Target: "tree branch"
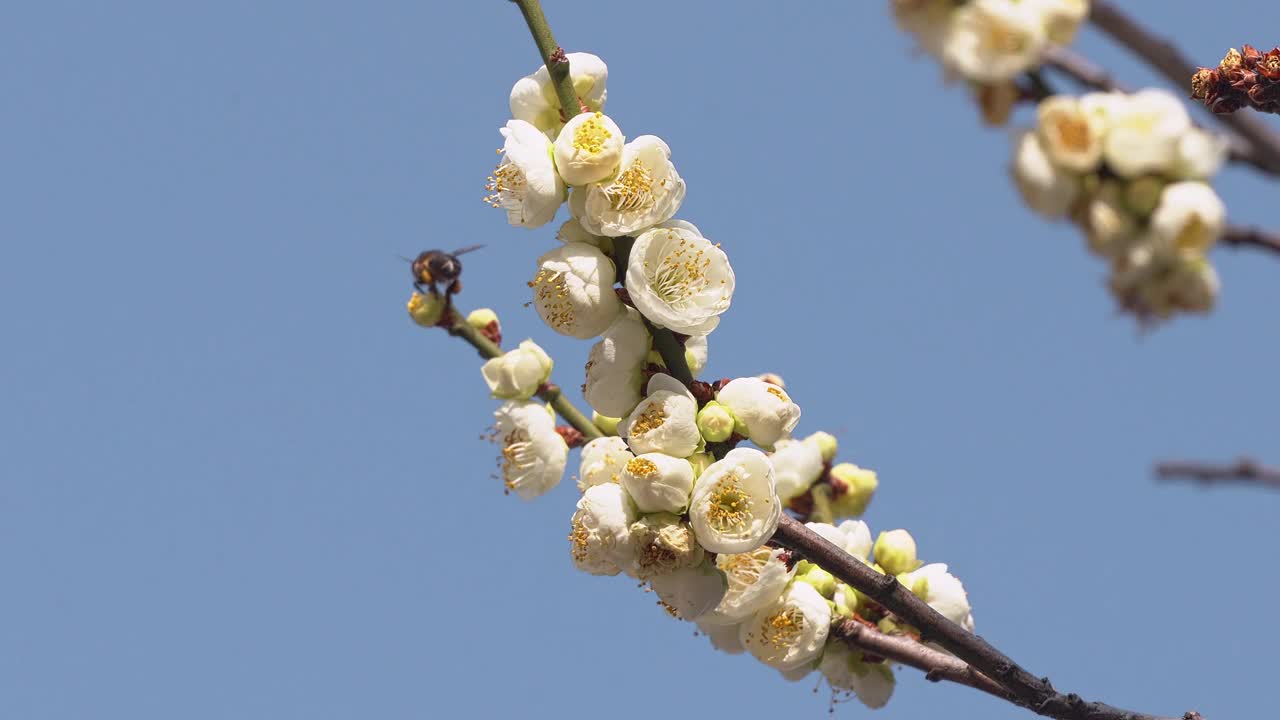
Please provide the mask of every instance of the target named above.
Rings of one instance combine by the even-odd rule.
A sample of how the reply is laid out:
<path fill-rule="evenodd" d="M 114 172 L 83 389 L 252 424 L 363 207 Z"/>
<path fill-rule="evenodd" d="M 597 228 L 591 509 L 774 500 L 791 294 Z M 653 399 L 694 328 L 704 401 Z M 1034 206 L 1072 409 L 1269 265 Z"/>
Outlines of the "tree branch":
<path fill-rule="evenodd" d="M 512 0 L 519 7 L 546 66 L 561 106 L 562 119 L 566 120 L 579 113 L 582 108 L 571 80 L 569 62 L 564 51 L 555 41 L 540 4 L 537 0 Z"/>
<path fill-rule="evenodd" d="M 1151 33 L 1106 0 L 1091 0 L 1090 21 L 1119 44 L 1125 46 L 1161 73 L 1176 87 L 1186 89 L 1197 67 L 1187 59 L 1174 44 Z M 1267 123 L 1257 116 L 1237 113 L 1228 115 L 1214 115 L 1215 119 L 1235 132 L 1247 145 L 1242 151 L 1247 153 L 1247 162 L 1262 171 L 1272 175 L 1280 175 L 1280 133 L 1275 132 Z"/>
<path fill-rule="evenodd" d="M 1250 458 L 1241 458 L 1235 462 L 1228 464 L 1215 464 L 1192 461 L 1167 461 L 1158 463 L 1155 467 L 1155 474 L 1160 481 L 1192 481 L 1203 485 L 1232 484 L 1259 485 L 1280 490 L 1280 468 L 1268 467 Z"/>
<path fill-rule="evenodd" d="M 960 659 L 929 647 L 905 635 L 889 635 L 853 619 L 844 619 L 835 623 L 831 630 L 832 636 L 844 642 L 851 647 L 869 654 L 923 671 L 930 681 L 947 680 L 980 690 L 1006 701 L 1013 701 L 1008 692 L 999 684 L 977 671 Z"/>
<path fill-rule="evenodd" d="M 1076 695 L 1058 693 L 1047 678 L 1037 678 L 980 637 L 949 621 L 901 585 L 893 575 L 883 575 L 842 550 L 796 520 L 784 515 L 773 538 L 775 542 L 790 548 L 847 584 L 859 590 L 904 621 L 920 631 L 922 639 L 937 643 L 976 670 L 1006 688 L 1011 701 L 1041 715 L 1062 720 L 1173 720 L 1121 709 L 1102 703 L 1088 702 Z"/>

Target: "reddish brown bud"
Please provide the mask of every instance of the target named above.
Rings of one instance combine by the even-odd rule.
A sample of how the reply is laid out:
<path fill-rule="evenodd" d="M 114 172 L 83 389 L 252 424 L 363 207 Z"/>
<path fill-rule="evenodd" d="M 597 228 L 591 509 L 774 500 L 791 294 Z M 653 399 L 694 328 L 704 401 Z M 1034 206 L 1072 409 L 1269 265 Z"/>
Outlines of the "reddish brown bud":
<path fill-rule="evenodd" d="M 584 434 L 575 428 L 563 425 L 557 425 L 555 430 L 564 440 L 569 448 L 577 448 L 585 444 L 585 438 Z"/>

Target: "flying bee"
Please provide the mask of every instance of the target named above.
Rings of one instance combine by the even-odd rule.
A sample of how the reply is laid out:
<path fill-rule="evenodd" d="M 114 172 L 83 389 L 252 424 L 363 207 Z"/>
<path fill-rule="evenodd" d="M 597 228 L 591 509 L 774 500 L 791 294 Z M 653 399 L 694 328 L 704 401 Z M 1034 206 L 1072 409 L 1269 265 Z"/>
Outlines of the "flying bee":
<path fill-rule="evenodd" d="M 457 256 L 479 249 L 484 245 L 474 245 L 457 250 L 451 253 L 436 249 L 424 251 L 411 261 L 411 267 L 414 280 L 414 286 L 417 291 L 425 294 L 429 286 L 431 294 L 438 294 L 437 284 L 443 285 L 447 297 L 459 293 L 462 287 L 460 279 L 462 265 Z"/>

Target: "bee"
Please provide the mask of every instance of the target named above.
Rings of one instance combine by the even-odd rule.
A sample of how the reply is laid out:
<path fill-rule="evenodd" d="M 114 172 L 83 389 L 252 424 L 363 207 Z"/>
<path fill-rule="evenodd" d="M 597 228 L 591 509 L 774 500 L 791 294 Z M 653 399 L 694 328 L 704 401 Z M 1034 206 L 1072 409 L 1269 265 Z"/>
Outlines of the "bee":
<path fill-rule="evenodd" d="M 436 249 L 424 251 L 411 261 L 411 266 L 415 289 L 419 292 L 426 294 L 429 287 L 432 294 L 438 294 L 437 284 L 443 285 L 447 297 L 459 293 L 462 287 L 460 279 L 462 265 L 457 256 L 479 249 L 484 245 L 474 245 L 457 250 L 451 253 Z"/>

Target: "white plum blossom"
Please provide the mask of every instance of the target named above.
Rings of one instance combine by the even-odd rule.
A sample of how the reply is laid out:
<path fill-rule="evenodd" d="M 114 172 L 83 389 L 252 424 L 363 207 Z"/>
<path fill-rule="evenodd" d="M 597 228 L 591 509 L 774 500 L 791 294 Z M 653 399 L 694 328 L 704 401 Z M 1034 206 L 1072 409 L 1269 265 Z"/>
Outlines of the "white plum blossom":
<path fill-rule="evenodd" d="M 604 180 L 613 176 L 621 160 L 625 139 L 619 127 L 610 117 L 599 112 L 575 115 L 560 131 L 553 145 L 555 166 L 564 182 L 572 186 L 580 186 Z"/>
<path fill-rule="evenodd" d="M 670 160 L 670 148 L 657 136 L 646 135 L 635 138 L 624 146 L 621 162 L 616 175 L 583 187 L 586 191 L 578 217 L 583 226 L 590 234 L 611 237 L 633 234 L 668 220 L 675 215 L 684 199 L 685 184 Z"/>
<path fill-rule="evenodd" d="M 1049 41 L 1058 45 L 1066 45 L 1071 43 L 1079 27 L 1088 14 L 1090 6 L 1089 0 L 1020 0 L 1025 4 L 1029 4 L 1039 13 Z"/>
<path fill-rule="evenodd" d="M 538 272 L 528 284 L 533 291 L 533 302 L 536 310 L 545 323 L 558 333 L 581 339 L 591 338 L 601 334 L 612 324 L 621 311 L 622 305 L 613 288 L 616 277 L 614 263 L 596 247 L 583 243 L 568 243 L 541 256 L 538 260 Z"/>
<path fill-rule="evenodd" d="M 1011 80 L 1021 73 L 1037 65 L 1048 40 L 1042 16 L 1028 3 L 1011 2 L 1007 0 L 972 0 L 955 9 L 948 31 L 943 41 L 942 56 L 944 64 L 957 71 L 967 79 L 985 83 L 996 83 Z"/>
<path fill-rule="evenodd" d="M 740 637 L 742 643 L 758 660 L 778 670 L 795 670 L 815 663 L 821 654 L 828 636 L 833 613 L 826 600 L 808 583 L 796 582 L 773 604 L 763 609 L 742 625 Z"/>
<path fill-rule="evenodd" d="M 1190 118 L 1181 100 L 1169 92 L 1159 89 L 1146 89 L 1128 96 L 1118 109 L 1114 111 L 1104 143 L 1104 157 L 1109 168 L 1124 178 L 1132 178 L 1145 173 L 1159 173 L 1171 171 L 1179 161 L 1179 144 L 1182 138 L 1192 127 Z"/>
<path fill-rule="evenodd" d="M 784 503 L 804 493 L 822 476 L 824 465 L 821 446 L 817 437 L 811 437 L 803 440 L 787 439 L 778 440 L 775 444 L 775 451 L 770 457 L 773 465 L 778 495 Z"/>
<path fill-rule="evenodd" d="M 784 438 L 789 437 L 800 419 L 801 411 L 782 388 L 754 377 L 732 379 L 717 392 L 716 400 L 730 409 L 740 426 L 739 431 L 754 443 L 765 449 L 772 449 L 775 443 Z"/>
<path fill-rule="evenodd" d="M 628 444 L 635 453 L 661 453 L 675 457 L 683 458 L 693 454 L 701 443 L 701 436 L 696 423 L 697 403 L 691 392 L 681 383 L 668 375 L 659 373 L 654 375 L 648 382 L 647 395 L 619 425 L 619 434 L 627 439 Z"/>
<path fill-rule="evenodd" d="M 623 310 L 591 349 L 585 369 L 586 378 L 583 390 L 586 401 L 595 411 L 608 417 L 625 417 L 642 401 L 643 371 L 650 350 L 651 337 L 640 315 L 634 308 L 623 306 Z"/>
<path fill-rule="evenodd" d="M 526 400 L 533 396 L 539 387 L 549 379 L 553 364 L 551 358 L 533 340 L 525 340 L 515 349 L 508 351 L 499 357 L 488 360 L 480 369 L 493 397 L 500 399 Z"/>
<path fill-rule="evenodd" d="M 630 254 L 626 271 L 627 287 L 636 309 L 655 325 L 688 335 L 706 335 L 718 325 L 720 315 L 729 308 L 735 287 L 735 276 L 725 253 L 707 239 L 693 226 L 683 223 L 672 223 L 649 229 L 637 237 Z"/>
<path fill-rule="evenodd" d="M 1165 186 L 1161 194 L 1159 204 L 1151 216 L 1149 225 L 1158 241 L 1176 250 L 1207 251 L 1225 231 L 1226 209 L 1220 198 L 1209 185 L 1196 181 L 1182 181 Z"/>
<path fill-rule="evenodd" d="M 686 620 L 695 621 L 718 605 L 726 591 L 726 581 L 724 575 L 712 564 L 705 561 L 700 565 L 651 578 L 650 585 L 665 607 L 673 616 Z"/>
<path fill-rule="evenodd" d="M 705 557 L 705 552 L 697 543 L 690 527 L 678 515 L 662 512 L 646 514 L 631 525 L 630 531 L 634 553 L 634 577 L 643 581 L 700 565 Z"/>
<path fill-rule="evenodd" d="M 728 591 L 717 607 L 702 617 L 700 623 L 715 626 L 730 624 L 735 626 L 747 620 L 764 607 L 773 604 L 781 595 L 795 574 L 795 566 L 789 568 L 783 558 L 784 550 L 777 548 L 762 547 L 742 553 L 722 553 L 716 556 L 716 565 L 727 577 Z"/>
<path fill-rule="evenodd" d="M 1015 151 L 1011 174 L 1023 199 L 1031 209 L 1050 219 L 1062 218 L 1068 214 L 1079 196 L 1080 190 L 1080 180 L 1078 176 L 1054 164 L 1037 134 L 1028 130 L 1018 134 L 1015 139 Z"/>
<path fill-rule="evenodd" d="M 708 341 L 706 335 L 696 335 L 688 338 L 684 345 L 686 362 L 692 375 L 696 377 L 702 373 L 708 360 Z"/>
<path fill-rule="evenodd" d="M 1229 148 L 1229 142 L 1225 136 L 1217 135 L 1193 126 L 1180 138 L 1177 148 L 1177 157 L 1173 171 L 1180 178 L 1205 180 L 1217 173 L 1227 159 Z"/>
<path fill-rule="evenodd" d="M 570 217 L 557 230 L 556 239 L 563 243 L 581 242 L 598 247 L 602 247 L 602 242 L 605 238 L 589 234 L 574 217 Z M 570 204 L 574 193 L 570 193 Z"/>
<path fill-rule="evenodd" d="M 1118 256 L 1129 248 L 1138 232 L 1138 221 L 1124 203 L 1122 189 L 1118 183 L 1105 181 L 1089 200 L 1088 204 L 1084 207 L 1081 221 L 1091 250 L 1106 258 Z"/>
<path fill-rule="evenodd" d="M 511 120 L 500 131 L 505 139 L 501 152 L 504 157 L 488 179 L 486 188 L 491 194 L 484 199 L 490 206 L 506 211 L 509 225 L 536 228 L 550 222 L 566 198 L 566 188 L 552 161 L 550 141 L 535 126 L 520 120 Z"/>
<path fill-rule="evenodd" d="M 581 449 L 578 488 L 583 491 L 591 487 L 607 483 L 620 483 L 622 469 L 634 456 L 630 451 L 622 438 L 615 436 L 607 436 L 591 440 Z"/>
<path fill-rule="evenodd" d="M 1078 98 L 1062 95 L 1054 95 L 1041 102 L 1038 107 L 1038 132 L 1043 147 L 1051 161 L 1063 168 L 1078 172 L 1086 172 L 1095 169 L 1101 161 L 1106 126 L 1098 116 L 1087 111 L 1081 104 Z"/>
<path fill-rule="evenodd" d="M 899 581 L 932 608 L 949 620 L 960 625 L 967 630 L 973 631 L 974 623 L 966 593 L 961 582 L 947 571 L 947 564 L 932 563 L 899 576 Z"/>
<path fill-rule="evenodd" d="M 777 496 L 772 467 L 766 455 L 756 449 L 736 448 L 727 453 L 724 458 L 711 464 L 696 480 L 689 510 L 691 524 L 700 544 L 709 551 L 717 553 L 744 553 L 760 547 L 772 536 L 780 520 L 782 504 Z"/>
<path fill-rule="evenodd" d="M 659 452 L 651 452 L 638 455 L 626 464 L 620 477 L 620 482 L 634 501 L 640 512 L 645 513 L 665 512 L 680 515 L 687 510 L 695 479 L 692 465 L 682 458 L 669 456 Z"/>
<path fill-rule="evenodd" d="M 877 709 L 885 706 L 892 695 L 895 685 L 895 678 L 891 667 L 885 662 L 865 662 L 862 658 L 863 653 L 852 649 L 842 642 L 834 640 L 827 644 L 819 668 L 830 685 L 835 689 L 851 691 L 868 708 Z"/>
<path fill-rule="evenodd" d="M 509 102 L 512 117 L 532 124 L 540 131 L 553 137 L 562 124 L 558 99 L 548 71 L 545 65 L 539 67 L 535 72 L 517 81 L 511 91 Z M 583 52 L 574 52 L 566 55 L 570 68 L 570 77 L 577 95 L 590 111 L 598 111 L 602 109 L 607 97 L 607 66 L 598 56 Z M 579 108 L 568 109 L 569 114 L 578 114 Z"/>
<path fill-rule="evenodd" d="M 542 403 L 527 401 L 507 401 L 494 413 L 496 422 L 495 440 L 501 444 L 501 469 L 506 488 L 517 493 L 522 499 L 530 500 L 543 494 L 558 484 L 565 470 L 569 449 L 563 438 L 556 432 L 554 419 Z"/>
<path fill-rule="evenodd" d="M 865 522 L 853 520 L 847 520 L 836 526 L 827 523 L 811 522 L 806 523 L 807 527 L 841 549 L 866 563 L 873 546 L 870 531 Z"/>
<path fill-rule="evenodd" d="M 570 544 L 571 556 L 577 568 L 594 575 L 614 575 L 631 569 L 634 555 L 629 529 L 636 519 L 636 512 L 633 504 L 619 484 L 607 483 L 588 488 L 577 504 L 577 508 L 571 520 Z"/>

